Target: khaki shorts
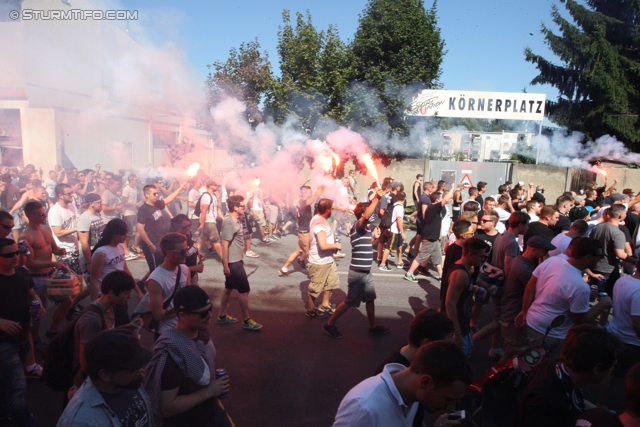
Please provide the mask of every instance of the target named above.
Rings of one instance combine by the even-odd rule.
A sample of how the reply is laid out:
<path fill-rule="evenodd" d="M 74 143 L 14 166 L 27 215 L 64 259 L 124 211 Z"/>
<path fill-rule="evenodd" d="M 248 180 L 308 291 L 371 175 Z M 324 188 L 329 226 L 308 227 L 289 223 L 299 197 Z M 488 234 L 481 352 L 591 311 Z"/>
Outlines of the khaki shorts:
<path fill-rule="evenodd" d="M 314 298 L 319 296 L 322 291 L 330 291 L 339 288 L 339 281 L 336 264 L 333 262 L 329 264 L 308 264 L 309 275 L 310 281 L 308 289 L 308 294 Z"/>
<path fill-rule="evenodd" d="M 216 243 L 220 241 L 220 236 L 215 223 L 205 223 L 202 232 L 202 237 L 205 241 L 209 241 L 211 243 Z"/>
<path fill-rule="evenodd" d="M 298 245 L 299 249 L 303 251 L 303 253 L 308 254 L 309 250 L 309 233 L 302 233 L 298 232 Z"/>
<path fill-rule="evenodd" d="M 442 248 L 439 240 L 434 241 L 426 240 L 422 240 L 421 243 L 418 255 L 416 256 L 415 261 L 420 264 L 426 261 L 431 257 L 431 261 L 434 266 L 442 264 Z"/>
<path fill-rule="evenodd" d="M 252 215 L 254 219 L 258 226 L 262 227 L 266 227 L 266 222 L 263 210 L 252 210 Z"/>

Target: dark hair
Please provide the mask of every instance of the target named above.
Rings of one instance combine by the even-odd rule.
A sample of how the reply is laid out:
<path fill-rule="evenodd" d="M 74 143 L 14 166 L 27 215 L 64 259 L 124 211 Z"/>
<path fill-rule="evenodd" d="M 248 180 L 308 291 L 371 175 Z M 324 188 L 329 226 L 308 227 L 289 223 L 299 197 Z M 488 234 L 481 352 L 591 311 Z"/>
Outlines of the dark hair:
<path fill-rule="evenodd" d="M 154 184 L 148 184 L 143 187 L 143 194 L 145 194 L 145 195 L 149 193 L 153 190 L 155 189 L 156 190 L 158 189 L 156 185 Z"/>
<path fill-rule="evenodd" d="M 429 196 L 432 203 L 436 203 L 439 198 L 442 197 L 442 193 L 437 191 L 432 193 Z"/>
<path fill-rule="evenodd" d="M 610 217 L 615 218 L 619 217 L 621 215 L 625 212 L 627 208 L 622 204 L 613 204 L 605 211 Z"/>
<path fill-rule="evenodd" d="M 562 350 L 560 358 L 563 363 L 569 368 L 578 373 L 588 373 L 592 372 L 596 366 L 600 365 L 600 370 L 603 371 L 613 366 L 617 359 L 617 355 L 621 350 L 622 345 L 619 339 L 607 332 L 606 330 L 596 326 L 585 324 L 573 326 L 567 334 Z"/>
<path fill-rule="evenodd" d="M 108 222 L 103 230 L 102 235 L 100 239 L 96 244 L 90 253 L 93 254 L 100 247 L 105 246 L 110 244 L 111 240 L 114 235 L 125 235 L 128 231 L 128 227 L 127 223 L 123 220 L 118 218 L 114 218 Z"/>
<path fill-rule="evenodd" d="M 584 193 L 584 194 L 587 198 L 592 196 L 592 195 L 597 192 L 596 191 L 592 189 L 587 189 Z"/>
<path fill-rule="evenodd" d="M 396 196 L 397 201 L 404 201 L 406 198 L 406 193 L 403 191 L 399 191 Z"/>
<path fill-rule="evenodd" d="M 233 212 L 237 206 L 238 207 L 244 200 L 244 197 L 241 195 L 232 195 L 227 198 L 227 202 L 228 210 L 231 212 Z"/>
<path fill-rule="evenodd" d="M 463 207 L 463 211 L 472 211 L 476 213 L 480 211 L 480 205 L 477 201 L 469 199 L 465 202 Z"/>
<path fill-rule="evenodd" d="M 165 256 L 167 251 L 172 250 L 180 243 L 186 243 L 186 237 L 180 233 L 171 232 L 163 236 L 160 243 L 160 247 L 162 252 Z"/>
<path fill-rule="evenodd" d="M 357 220 L 359 220 L 362 216 L 368 207 L 370 206 L 371 202 L 360 202 L 362 203 L 358 203 L 354 209 L 354 214 Z"/>
<path fill-rule="evenodd" d="M 510 196 L 503 194 L 499 196 L 497 202 L 498 205 L 508 204 L 511 201 Z"/>
<path fill-rule="evenodd" d="M 528 211 L 536 206 L 539 202 L 535 200 L 531 200 L 526 203 L 525 210 Z"/>
<path fill-rule="evenodd" d="M 568 202 L 572 202 L 574 201 L 573 197 L 565 195 L 560 195 L 556 200 L 556 206 L 559 206 L 564 204 Z"/>
<path fill-rule="evenodd" d="M 517 227 L 521 225 L 527 225 L 530 221 L 530 217 L 529 215 L 525 213 L 520 211 L 516 211 L 511 214 L 508 220 L 508 224 L 509 228 L 513 228 Z"/>
<path fill-rule="evenodd" d="M 637 417 L 640 416 L 640 363 L 637 363 L 631 367 L 627 373 L 625 380 L 625 412 L 628 412 Z"/>
<path fill-rule="evenodd" d="M 571 258 L 578 259 L 583 258 L 588 255 L 593 254 L 597 251 L 603 248 L 601 242 L 595 239 L 587 237 L 578 237 L 573 239 L 571 243 Z"/>
<path fill-rule="evenodd" d="M 306 185 L 304 185 L 300 187 L 300 190 L 306 189 L 311 190 L 311 187 Z"/>
<path fill-rule="evenodd" d="M 0 238 L 0 249 L 6 246 L 12 245 L 17 243 L 14 240 L 6 238 Z"/>
<path fill-rule="evenodd" d="M 447 335 L 452 334 L 454 330 L 454 326 L 452 321 L 444 315 L 432 309 L 423 309 L 411 320 L 408 341 L 411 346 L 418 348 L 423 345 L 425 340 L 431 342 L 443 340 Z"/>
<path fill-rule="evenodd" d="M 472 237 L 472 238 L 465 240 L 463 244 L 463 255 L 468 255 L 476 251 L 485 250 L 485 254 L 489 249 L 490 251 L 490 246 L 484 241 L 478 238 Z"/>
<path fill-rule="evenodd" d="M 486 197 L 485 199 L 484 197 L 484 201 L 485 205 L 486 203 L 491 201 L 496 202 L 496 200 L 492 197 Z"/>
<path fill-rule="evenodd" d="M 416 177 L 416 179 L 420 179 L 418 178 L 423 177 L 423 174 L 417 174 Z"/>
<path fill-rule="evenodd" d="M 170 225 L 168 231 L 169 232 L 177 232 L 179 223 L 187 221 L 191 224 L 191 221 L 186 214 L 178 214 L 170 221 Z"/>
<path fill-rule="evenodd" d="M 467 357 L 454 342 L 436 341 L 421 346 L 415 355 L 409 368 L 413 373 L 421 375 L 428 375 L 433 379 L 435 387 L 446 387 L 459 380 L 468 386 L 472 381 L 473 377 L 471 367 Z"/>
<path fill-rule="evenodd" d="M 477 189 L 480 191 L 487 186 L 487 183 L 482 181 L 481 181 L 477 183 Z"/>
<path fill-rule="evenodd" d="M 13 219 L 13 217 L 9 212 L 2 210 L 0 210 L 0 221 L 11 219 Z"/>
<path fill-rule="evenodd" d="M 36 214 L 40 209 L 44 207 L 43 203 L 37 200 L 31 200 L 26 203 L 26 204 L 24 208 L 25 215 L 29 216 L 30 215 Z"/>
<path fill-rule="evenodd" d="M 498 187 L 498 194 L 501 194 L 505 192 L 506 190 L 507 192 L 507 185 L 503 184 Z"/>
<path fill-rule="evenodd" d="M 56 185 L 55 190 L 56 195 L 63 195 L 64 191 L 65 190 L 70 188 L 69 184 L 63 183 L 61 184 Z"/>
<path fill-rule="evenodd" d="M 135 285 L 135 279 L 126 272 L 121 270 L 117 270 L 109 273 L 104 277 L 100 285 L 101 291 L 104 294 L 112 293 L 114 295 L 119 295 L 120 293 L 128 291 L 134 289 Z"/>
<path fill-rule="evenodd" d="M 574 221 L 570 228 L 574 229 L 578 232 L 582 234 L 586 233 L 588 230 L 588 224 L 585 220 L 581 219 L 576 219 L 578 220 Z"/>
<path fill-rule="evenodd" d="M 478 192 L 478 189 L 475 187 L 470 187 L 469 189 L 468 187 L 468 192 L 469 196 L 477 196 Z"/>
<path fill-rule="evenodd" d="M 459 219 L 454 222 L 454 223 L 452 227 L 452 230 L 456 238 L 460 238 L 462 234 L 468 232 L 471 227 L 471 222 L 465 219 Z"/>
<path fill-rule="evenodd" d="M 330 199 L 323 198 L 318 201 L 317 206 L 317 210 L 318 214 L 323 215 L 327 212 L 331 210 L 333 202 L 331 199 Z"/>

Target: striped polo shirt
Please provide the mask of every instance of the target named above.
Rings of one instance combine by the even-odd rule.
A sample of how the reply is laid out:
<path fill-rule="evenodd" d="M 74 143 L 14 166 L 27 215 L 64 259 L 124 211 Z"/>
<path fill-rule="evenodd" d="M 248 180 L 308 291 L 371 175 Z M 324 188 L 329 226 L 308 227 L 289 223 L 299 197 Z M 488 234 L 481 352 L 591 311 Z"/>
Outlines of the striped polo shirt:
<path fill-rule="evenodd" d="M 371 232 L 373 229 L 373 225 L 366 221 L 364 229 L 358 228 L 359 222 L 357 220 L 352 227 L 350 233 L 350 237 L 352 248 L 352 256 L 350 266 L 351 269 L 367 272 L 370 271 L 373 260 L 372 237 Z"/>

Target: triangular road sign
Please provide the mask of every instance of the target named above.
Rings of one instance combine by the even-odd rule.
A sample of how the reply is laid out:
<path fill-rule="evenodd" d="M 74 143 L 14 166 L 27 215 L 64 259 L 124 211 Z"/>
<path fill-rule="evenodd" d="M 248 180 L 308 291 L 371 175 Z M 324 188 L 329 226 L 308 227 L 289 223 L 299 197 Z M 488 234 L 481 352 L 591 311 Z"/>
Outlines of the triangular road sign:
<path fill-rule="evenodd" d="M 465 174 L 460 182 L 463 186 L 464 188 L 468 188 L 473 187 L 473 184 L 470 177 L 468 173 L 466 174 Z"/>

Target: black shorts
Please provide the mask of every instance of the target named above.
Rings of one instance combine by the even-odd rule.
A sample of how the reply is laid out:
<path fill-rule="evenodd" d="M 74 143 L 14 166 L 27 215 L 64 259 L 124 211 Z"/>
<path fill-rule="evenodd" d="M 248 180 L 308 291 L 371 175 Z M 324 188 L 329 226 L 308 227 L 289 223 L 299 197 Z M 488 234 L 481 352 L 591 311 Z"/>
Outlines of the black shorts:
<path fill-rule="evenodd" d="M 236 289 L 240 294 L 250 292 L 250 288 L 247 275 L 245 270 L 243 260 L 233 263 L 229 263 L 230 275 L 225 277 L 225 289 Z"/>

